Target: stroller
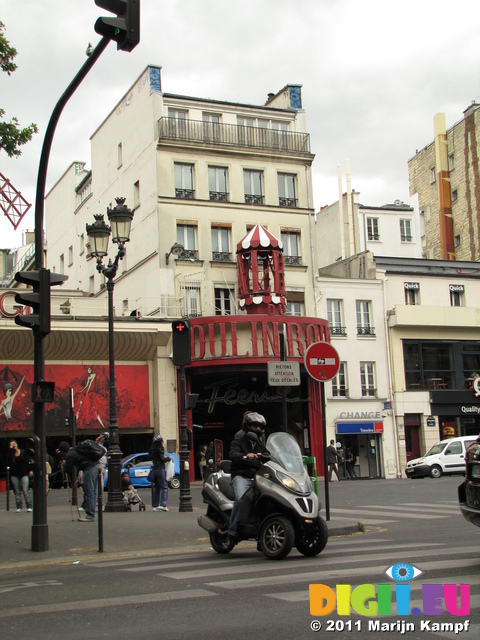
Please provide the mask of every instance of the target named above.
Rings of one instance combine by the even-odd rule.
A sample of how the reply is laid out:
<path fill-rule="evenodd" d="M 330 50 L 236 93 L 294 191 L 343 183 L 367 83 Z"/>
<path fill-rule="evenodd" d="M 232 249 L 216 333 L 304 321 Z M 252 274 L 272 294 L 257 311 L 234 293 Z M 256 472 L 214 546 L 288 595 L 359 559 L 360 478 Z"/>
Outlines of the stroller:
<path fill-rule="evenodd" d="M 142 500 L 138 493 L 135 489 L 130 483 L 129 477 L 127 481 L 128 472 L 122 474 L 122 483 L 123 497 L 126 511 L 132 511 L 132 507 L 135 505 L 139 505 L 139 511 L 146 511 L 146 505 Z"/>

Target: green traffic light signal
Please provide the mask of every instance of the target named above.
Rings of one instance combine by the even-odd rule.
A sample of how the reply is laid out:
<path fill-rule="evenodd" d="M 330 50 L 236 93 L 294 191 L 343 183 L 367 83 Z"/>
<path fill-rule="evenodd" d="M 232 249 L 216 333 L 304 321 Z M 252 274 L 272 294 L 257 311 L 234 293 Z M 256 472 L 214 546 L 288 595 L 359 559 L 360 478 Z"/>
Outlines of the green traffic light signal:
<path fill-rule="evenodd" d="M 133 50 L 140 40 L 140 0 L 95 0 L 96 5 L 116 15 L 116 17 L 101 17 L 96 20 L 94 28 L 97 33 L 111 40 L 117 42 L 117 49 L 129 52 Z"/>

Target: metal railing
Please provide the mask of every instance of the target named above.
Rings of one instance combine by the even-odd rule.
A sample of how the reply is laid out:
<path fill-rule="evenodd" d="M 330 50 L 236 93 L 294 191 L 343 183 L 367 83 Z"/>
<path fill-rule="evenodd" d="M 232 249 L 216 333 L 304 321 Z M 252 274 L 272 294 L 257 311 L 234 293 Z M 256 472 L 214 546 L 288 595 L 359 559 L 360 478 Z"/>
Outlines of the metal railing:
<path fill-rule="evenodd" d="M 374 327 L 366 326 L 357 326 L 357 335 L 360 336 L 375 336 L 375 329 Z"/>
<path fill-rule="evenodd" d="M 254 148 L 258 149 L 277 150 L 296 153 L 310 153 L 310 134 L 255 127 L 242 126 L 232 124 L 214 123 L 192 120 L 163 117 L 158 121 L 159 127 L 159 141 L 168 140 L 179 140 L 196 143 L 209 143 L 216 145 Z"/>

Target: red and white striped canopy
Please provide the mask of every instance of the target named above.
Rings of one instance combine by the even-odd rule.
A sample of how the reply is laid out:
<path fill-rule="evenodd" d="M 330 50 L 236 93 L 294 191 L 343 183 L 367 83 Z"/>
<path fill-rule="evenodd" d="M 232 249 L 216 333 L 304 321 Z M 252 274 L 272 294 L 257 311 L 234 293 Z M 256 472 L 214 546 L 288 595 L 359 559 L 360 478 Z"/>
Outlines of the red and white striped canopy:
<path fill-rule="evenodd" d="M 257 224 L 237 245 L 237 251 L 245 250 L 251 248 L 270 248 L 268 247 L 283 249 L 283 243 L 261 225 Z"/>

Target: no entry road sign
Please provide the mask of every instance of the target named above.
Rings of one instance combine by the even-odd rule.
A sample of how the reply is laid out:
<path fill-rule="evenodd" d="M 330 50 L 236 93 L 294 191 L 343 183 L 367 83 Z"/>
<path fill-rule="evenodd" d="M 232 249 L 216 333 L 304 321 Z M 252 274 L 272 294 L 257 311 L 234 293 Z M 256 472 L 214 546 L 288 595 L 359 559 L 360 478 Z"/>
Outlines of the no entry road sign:
<path fill-rule="evenodd" d="M 310 376 L 319 381 L 325 381 L 333 379 L 338 372 L 340 361 L 339 356 L 336 350 L 331 344 L 324 342 L 319 342 L 311 344 L 305 353 L 304 362 L 305 366 Z"/>

